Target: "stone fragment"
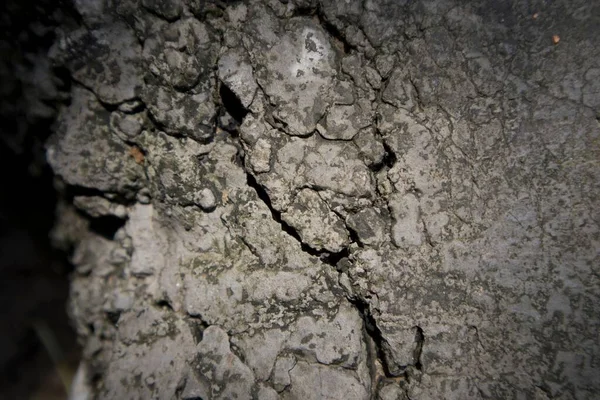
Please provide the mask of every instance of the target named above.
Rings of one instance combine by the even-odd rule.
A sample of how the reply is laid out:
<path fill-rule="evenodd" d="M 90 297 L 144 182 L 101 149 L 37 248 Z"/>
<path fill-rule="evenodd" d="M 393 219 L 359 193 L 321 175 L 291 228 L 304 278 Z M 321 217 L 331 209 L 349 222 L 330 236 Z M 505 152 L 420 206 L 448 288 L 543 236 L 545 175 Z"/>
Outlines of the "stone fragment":
<path fill-rule="evenodd" d="M 215 399 L 227 399 L 234 398 L 242 400 L 252 398 L 252 390 L 254 386 L 254 377 L 251 371 L 231 350 L 227 333 L 216 326 L 211 326 L 203 331 L 203 340 L 197 345 L 198 355 L 198 368 L 202 376 L 212 383 L 211 388 L 211 397 Z"/>
<path fill-rule="evenodd" d="M 269 172 L 271 168 L 270 162 L 271 158 L 271 144 L 267 140 L 260 138 L 256 143 L 249 155 L 249 164 L 253 171 L 258 174 L 261 173 Z"/>
<path fill-rule="evenodd" d="M 75 196 L 72 203 L 78 208 L 94 218 L 105 216 L 114 216 L 120 218 L 125 218 L 127 215 L 127 208 L 123 205 L 114 203 L 107 199 L 99 196 Z"/>
<path fill-rule="evenodd" d="M 144 113 L 132 114 L 126 114 L 120 111 L 113 111 L 110 116 L 110 126 L 112 131 L 123 141 L 131 141 L 142 132 L 145 122 Z"/>
<path fill-rule="evenodd" d="M 75 80 L 90 88 L 103 103 L 116 104 L 132 99 L 139 94 L 143 86 L 142 78 L 143 74 L 141 59 L 141 46 L 129 28 L 124 23 L 116 22 L 91 30 L 81 28 L 59 40 L 57 44 L 51 51 L 51 56 L 68 67 Z"/>
<path fill-rule="evenodd" d="M 329 110 L 322 124 L 317 125 L 318 132 L 325 138 L 332 140 L 352 140 L 358 133 L 362 129 L 370 125 L 371 121 L 369 113 L 370 109 L 368 102 L 363 102 L 350 105 L 333 105 Z"/>
<path fill-rule="evenodd" d="M 318 364 L 310 364 L 304 361 L 298 361 L 294 367 L 289 373 L 291 380 L 291 385 L 289 391 L 282 393 L 282 399 L 299 399 L 314 400 L 321 399 L 325 396 L 337 399 L 362 400 L 368 400 L 370 395 L 365 388 L 356 377 L 351 374 L 347 374 L 344 369 L 337 367 L 328 367 Z"/>
<path fill-rule="evenodd" d="M 388 226 L 387 219 L 389 218 L 387 214 L 384 210 L 376 208 L 367 208 L 348 216 L 346 220 L 348 227 L 354 231 L 362 244 L 369 245 L 379 245 L 388 240 Z"/>
<path fill-rule="evenodd" d="M 282 213 L 282 219 L 297 230 L 300 237 L 304 243 L 317 250 L 326 250 L 332 252 L 340 252 L 349 242 L 349 238 L 343 221 L 329 209 L 326 203 L 321 199 L 317 193 L 309 189 L 303 189 L 296 195 L 292 204 L 286 211 Z"/>
<path fill-rule="evenodd" d="M 238 97 L 244 107 L 248 108 L 252 102 L 256 93 L 258 86 L 255 80 L 252 66 L 247 56 L 238 50 L 230 50 L 219 57 L 218 68 L 218 77 Z"/>
<path fill-rule="evenodd" d="M 58 122 L 57 134 L 47 143 L 47 159 L 57 175 L 59 175 L 69 184 L 108 192 L 130 194 L 142 186 L 142 170 L 129 153 L 129 147 L 123 143 L 110 133 L 110 128 L 108 123 L 110 115 L 99 103 L 94 95 L 86 89 L 76 88 L 73 92 L 72 104 L 61 116 Z"/>
<path fill-rule="evenodd" d="M 154 13 L 161 16 L 165 19 L 171 21 L 175 20 L 181 16 L 182 10 L 182 4 L 181 0 L 142 0 L 142 5 L 150 10 Z"/>
<path fill-rule="evenodd" d="M 147 85 L 142 95 L 143 99 L 148 105 L 148 109 L 153 118 L 163 127 L 165 131 L 176 136 L 183 135 L 187 136 L 199 142 L 208 142 L 214 135 L 214 119 L 216 110 L 210 93 L 204 92 L 196 94 L 191 94 L 181 93 L 177 91 L 160 86 Z"/>
<path fill-rule="evenodd" d="M 199 85 L 201 91 L 206 91 L 209 86 L 208 81 L 212 78 L 213 70 L 217 55 L 216 37 L 211 29 L 201 22 L 194 18 L 185 18 L 172 24 L 168 24 L 144 41 L 144 46 L 142 54 L 144 60 L 152 74 L 164 85 L 182 91 L 186 91 Z"/>
<path fill-rule="evenodd" d="M 282 391 L 291 384 L 290 372 L 295 366 L 297 362 L 295 357 L 292 355 L 279 357 L 275 363 L 272 376 L 273 384 L 275 389 L 280 392 Z"/>
<path fill-rule="evenodd" d="M 275 106 L 273 116 L 284 124 L 286 132 L 292 135 L 306 136 L 314 131 L 318 122 L 324 114 L 329 104 L 330 92 L 333 86 L 336 73 L 336 56 L 327 34 L 319 24 L 309 19 L 297 18 L 289 20 L 280 36 L 263 28 L 277 24 L 268 11 L 261 9 L 262 16 L 244 27 L 254 45 L 250 50 L 257 80 L 270 100 Z"/>
<path fill-rule="evenodd" d="M 197 196 L 194 200 L 195 203 L 201 207 L 204 211 L 209 211 L 215 208 L 216 204 L 216 199 L 212 191 L 208 188 L 204 188 L 197 193 Z"/>

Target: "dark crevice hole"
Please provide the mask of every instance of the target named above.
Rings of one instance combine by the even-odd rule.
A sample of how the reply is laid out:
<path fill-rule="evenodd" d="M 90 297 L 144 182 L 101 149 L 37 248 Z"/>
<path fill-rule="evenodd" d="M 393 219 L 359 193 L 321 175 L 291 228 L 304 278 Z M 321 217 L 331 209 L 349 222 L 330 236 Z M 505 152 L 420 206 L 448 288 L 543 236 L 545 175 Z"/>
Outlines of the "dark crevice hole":
<path fill-rule="evenodd" d="M 383 144 L 385 150 L 385 154 L 382 163 L 389 168 L 393 167 L 397 161 L 397 157 L 395 153 L 388 144 L 384 141 Z"/>
<path fill-rule="evenodd" d="M 89 227 L 91 231 L 109 240 L 113 240 L 116 232 L 124 226 L 127 220 L 119 218 L 115 216 L 102 216 L 95 218 L 90 218 L 90 223 Z"/>
<path fill-rule="evenodd" d="M 237 125 L 240 125 L 243 121 L 244 117 L 248 114 L 248 110 L 244 107 L 241 101 L 234 92 L 225 85 L 226 84 L 220 83 L 219 93 L 224 110 L 232 117 Z"/>
<path fill-rule="evenodd" d="M 334 253 L 325 252 L 320 255 L 320 260 L 325 263 L 335 268 L 336 268 L 339 262 L 343 259 L 347 259 L 349 255 L 349 251 L 347 247 L 341 250 L 341 251 Z"/>
<path fill-rule="evenodd" d="M 395 153 L 387 143 L 383 140 L 383 146 L 385 151 L 384 156 L 381 162 L 377 164 L 372 165 L 370 169 L 374 172 L 378 172 L 385 168 L 391 169 L 397 161 L 397 157 Z"/>
<path fill-rule="evenodd" d="M 297 7 L 294 11 L 294 17 L 313 17 L 317 13 L 317 9 L 313 7 L 300 6 L 302 7 Z"/>
<path fill-rule="evenodd" d="M 174 310 L 169 300 L 165 299 L 161 299 L 156 302 L 156 306 L 160 308 L 165 308 L 171 311 L 173 311 Z"/>
<path fill-rule="evenodd" d="M 415 338 L 415 342 L 416 346 L 413 354 L 414 364 L 415 368 L 420 371 L 422 368 L 421 357 L 424 340 L 425 339 L 423 329 L 418 326 L 416 326 Z"/>
<path fill-rule="evenodd" d="M 62 66 L 57 66 L 52 69 L 53 74 L 57 78 L 55 82 L 59 91 L 66 92 L 70 92 L 72 84 L 71 75 L 69 71 L 66 67 Z M 70 97 L 67 101 L 70 105 Z"/>
<path fill-rule="evenodd" d="M 109 311 L 105 313 L 107 318 L 110 322 L 112 324 L 115 326 L 117 325 L 121 315 L 121 312 L 119 311 Z"/>
<path fill-rule="evenodd" d="M 200 343 L 203 339 L 203 333 L 210 325 L 204 320 L 199 316 L 194 316 L 190 315 L 187 321 L 189 327 L 196 344 Z"/>
<path fill-rule="evenodd" d="M 350 241 L 356 243 L 359 247 L 363 247 L 365 245 L 361 242 L 360 238 L 355 230 L 349 227 L 347 227 L 347 231 L 349 232 Z"/>

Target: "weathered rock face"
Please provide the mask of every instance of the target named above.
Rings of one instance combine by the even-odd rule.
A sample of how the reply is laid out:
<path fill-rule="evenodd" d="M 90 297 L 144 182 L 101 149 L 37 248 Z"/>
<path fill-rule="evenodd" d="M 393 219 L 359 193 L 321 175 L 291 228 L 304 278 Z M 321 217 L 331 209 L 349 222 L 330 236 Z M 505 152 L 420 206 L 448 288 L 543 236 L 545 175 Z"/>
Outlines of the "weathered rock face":
<path fill-rule="evenodd" d="M 276 1 L 223 2 L 126 0 L 118 2 L 75 2 L 86 26 L 64 32 L 52 52 L 53 60 L 64 63 L 73 76 L 72 102 L 60 112 L 56 133 L 47 144 L 48 159 L 58 177 L 81 194 L 60 207 L 55 239 L 75 244 L 71 313 L 85 348 L 85 365 L 95 384 L 89 388 L 98 398 L 257 399 L 399 399 L 544 398 L 589 399 L 600 393 L 598 332 L 600 319 L 600 93 L 598 87 L 600 52 L 594 41 L 600 13 L 596 5 L 582 1 L 533 7 L 492 1 L 470 5 L 460 1 Z M 564 36 L 558 44 L 552 42 L 553 33 Z"/>

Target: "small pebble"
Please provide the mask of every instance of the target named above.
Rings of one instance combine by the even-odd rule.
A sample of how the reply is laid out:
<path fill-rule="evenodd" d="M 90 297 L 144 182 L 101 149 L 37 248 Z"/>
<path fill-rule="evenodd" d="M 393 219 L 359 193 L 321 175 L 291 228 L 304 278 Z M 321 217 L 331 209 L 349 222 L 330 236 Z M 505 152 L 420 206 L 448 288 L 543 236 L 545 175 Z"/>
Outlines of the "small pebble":
<path fill-rule="evenodd" d="M 205 211 L 209 211 L 215 208 L 216 204 L 216 199 L 212 191 L 207 188 L 205 188 L 195 195 L 195 203 L 201 207 Z"/>

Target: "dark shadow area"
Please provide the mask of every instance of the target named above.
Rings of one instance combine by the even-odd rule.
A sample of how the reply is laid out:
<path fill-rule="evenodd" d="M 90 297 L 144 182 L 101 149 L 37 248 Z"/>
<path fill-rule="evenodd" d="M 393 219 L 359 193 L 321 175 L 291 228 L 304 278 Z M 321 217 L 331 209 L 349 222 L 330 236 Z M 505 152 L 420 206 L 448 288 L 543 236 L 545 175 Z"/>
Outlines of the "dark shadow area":
<path fill-rule="evenodd" d="M 89 229 L 99 235 L 109 240 L 113 240 L 116 232 L 124 226 L 127 220 L 113 216 L 109 215 L 90 219 Z"/>
<path fill-rule="evenodd" d="M 223 106 L 225 110 L 235 121 L 238 125 L 241 124 L 245 116 L 248 114 L 248 110 L 244 107 L 240 100 L 232 90 L 228 88 L 225 84 L 220 84 L 219 93 Z"/>
<path fill-rule="evenodd" d="M 67 3 L 60 1 L 25 1 L 6 0 L 0 6 L 0 284 L 0 302 L 5 305 L 0 310 L 0 399 L 66 399 L 66 390 L 62 379 L 75 371 L 79 356 L 75 334 L 69 324 L 66 308 L 69 286 L 68 276 L 71 270 L 66 255 L 53 249 L 50 244 L 49 232 L 54 223 L 54 214 L 57 198 L 53 185 L 53 176 L 44 159 L 43 143 L 50 134 L 61 94 L 68 90 L 68 77 L 52 69 L 45 56 L 54 38 L 53 28 L 64 16 L 63 10 L 68 9 Z"/>

